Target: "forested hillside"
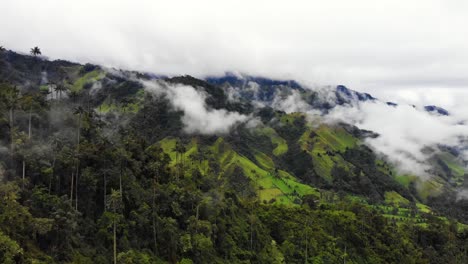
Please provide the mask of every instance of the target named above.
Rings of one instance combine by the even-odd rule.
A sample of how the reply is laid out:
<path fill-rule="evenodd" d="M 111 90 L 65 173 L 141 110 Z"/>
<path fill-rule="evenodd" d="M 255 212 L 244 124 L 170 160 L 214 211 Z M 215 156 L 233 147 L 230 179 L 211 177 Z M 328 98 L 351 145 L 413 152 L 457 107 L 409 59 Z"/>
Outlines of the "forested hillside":
<path fill-rule="evenodd" d="M 399 173 L 396 167 L 365 144 L 365 138 L 380 136 L 348 124 L 326 122 L 319 118 L 311 119 L 303 112 L 285 113 L 270 104 L 276 91 L 286 94 L 297 93 L 319 111 L 327 111 L 334 106 L 321 100 L 313 91 L 302 88 L 299 83 L 254 79 L 259 85 L 254 92 L 245 88 L 233 78 L 201 80 L 190 76 L 169 77 L 111 69 L 89 64 L 83 65 L 65 61 L 50 61 L 34 54 L 30 56 L 2 50 L 0 58 L 0 263 L 468 263 L 468 202 L 457 196 L 457 189 L 468 186 L 468 174 L 456 151 L 443 147 L 433 155 L 433 177 L 427 178 Z M 338 87 L 341 98 L 337 104 L 346 104 L 348 90 Z M 355 93 L 359 100 L 375 100 L 370 95 Z"/>

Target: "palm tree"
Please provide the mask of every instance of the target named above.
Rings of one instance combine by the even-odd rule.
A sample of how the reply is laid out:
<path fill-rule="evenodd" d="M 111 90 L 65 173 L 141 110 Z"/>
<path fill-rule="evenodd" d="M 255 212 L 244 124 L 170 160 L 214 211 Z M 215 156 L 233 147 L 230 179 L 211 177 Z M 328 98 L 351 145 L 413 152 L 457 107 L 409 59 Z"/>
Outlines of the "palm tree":
<path fill-rule="evenodd" d="M 13 174 L 16 175 L 16 167 L 14 158 L 15 154 L 15 144 L 16 140 L 15 138 L 17 134 L 17 129 L 15 126 L 15 112 L 21 105 L 21 99 L 22 97 L 18 88 L 9 84 L 5 83 L 0 83 L 0 93 L 2 93 L 2 96 L 0 96 L 0 103 L 7 111 L 3 112 L 8 114 L 8 122 L 10 141 L 10 161 L 11 167 L 15 169 L 13 169 Z M 22 184 L 24 187 L 24 177 Z"/>
<path fill-rule="evenodd" d="M 31 55 L 33 55 L 35 58 L 37 55 L 41 55 L 42 54 L 40 48 L 36 46 L 33 48 L 32 47 L 30 51 Z"/>
<path fill-rule="evenodd" d="M 116 236 L 117 230 L 117 222 L 119 219 L 120 214 L 119 214 L 123 206 L 122 201 L 122 194 L 118 191 L 113 189 L 112 188 L 110 197 L 109 197 L 107 206 L 111 209 L 112 213 L 113 238 L 113 252 L 114 264 L 118 263 L 117 262 L 117 234 Z"/>
<path fill-rule="evenodd" d="M 21 103 L 23 110 L 27 111 L 28 113 L 28 141 L 31 140 L 32 132 L 32 114 L 33 110 L 39 108 L 39 103 L 38 105 L 37 99 L 38 97 L 34 94 L 30 94 L 23 96 L 21 99 Z M 26 162 L 24 158 L 23 159 L 23 172 L 22 177 L 24 181 L 26 169 Z"/>
<path fill-rule="evenodd" d="M 81 125 L 82 117 L 85 112 L 84 108 L 80 106 L 79 106 L 74 109 L 74 114 L 77 115 L 78 115 L 78 119 L 77 136 L 77 147 L 79 147 L 80 141 L 80 135 Z"/>
<path fill-rule="evenodd" d="M 80 106 L 79 106 L 74 109 L 74 114 L 79 116 L 78 117 L 77 137 L 76 152 L 76 172 L 75 176 L 76 180 L 76 184 L 75 186 L 76 190 L 75 194 L 76 198 L 75 208 L 77 211 L 78 199 L 78 192 L 77 194 L 78 188 L 78 183 L 79 171 L 80 163 L 79 156 L 80 136 L 81 127 L 82 121 L 82 117 L 85 112 L 85 110 Z M 72 202 L 73 200 L 73 192 L 74 178 L 74 174 L 72 173 L 71 191 L 71 195 L 70 198 Z"/>
<path fill-rule="evenodd" d="M 53 155 L 52 162 L 52 174 L 50 175 L 49 182 L 48 192 L 49 194 L 51 193 L 52 185 L 52 181 L 54 180 L 55 176 L 55 168 L 57 156 L 57 152 L 58 152 L 62 143 L 61 139 L 57 137 L 53 137 L 51 142 Z M 58 190 L 60 186 L 60 181 L 57 189 Z"/>
<path fill-rule="evenodd" d="M 3 105 L 5 106 L 9 113 L 8 118 L 8 123 L 10 135 L 10 153 L 13 161 L 13 155 L 15 147 L 14 132 L 14 125 L 15 111 L 20 105 L 20 101 L 21 97 L 19 89 L 17 87 L 6 84 L 0 84 L 0 91 L 4 95 L 1 97 Z"/>
<path fill-rule="evenodd" d="M 58 99 L 60 100 L 62 97 L 62 92 L 66 92 L 67 91 L 67 87 L 62 83 L 58 84 L 54 87 L 54 89 L 56 93 L 56 96 L 58 93 Z"/>
<path fill-rule="evenodd" d="M 76 103 L 76 99 L 77 100 L 79 96 L 79 92 L 75 90 L 71 90 L 69 93 L 70 98 L 72 99 L 73 103 Z"/>
<path fill-rule="evenodd" d="M 159 161 L 153 161 L 150 166 L 154 172 L 153 183 L 152 208 L 152 218 L 153 236 L 153 240 L 155 253 L 157 252 L 157 248 L 156 229 L 157 229 L 156 224 L 157 211 L 156 208 L 156 194 L 159 176 L 159 172 L 162 165 L 163 164 Z"/>
<path fill-rule="evenodd" d="M 186 149 L 184 145 L 179 141 L 177 141 L 176 144 L 175 148 L 173 149 L 176 153 L 176 179 L 178 182 L 180 172 L 182 172 L 182 177 L 183 175 L 184 169 L 183 167 L 184 159 L 183 155 L 186 151 Z"/>

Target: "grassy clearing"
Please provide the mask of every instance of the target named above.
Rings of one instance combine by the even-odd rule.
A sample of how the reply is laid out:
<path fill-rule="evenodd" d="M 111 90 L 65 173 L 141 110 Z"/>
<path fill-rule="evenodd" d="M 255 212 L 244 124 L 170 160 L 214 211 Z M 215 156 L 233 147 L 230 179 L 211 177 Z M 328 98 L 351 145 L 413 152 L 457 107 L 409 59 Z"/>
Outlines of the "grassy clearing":
<path fill-rule="evenodd" d="M 354 147 L 358 141 L 358 140 L 342 128 L 333 128 L 328 126 L 322 125 L 314 132 L 319 136 L 319 140 L 323 142 L 326 145 L 333 149 L 333 150 L 343 152 L 347 147 L 350 148 Z"/>
<path fill-rule="evenodd" d="M 416 203 L 416 205 L 419 211 L 423 213 L 431 213 L 432 211 L 427 205 L 420 203 Z"/>
<path fill-rule="evenodd" d="M 75 81 L 70 89 L 72 91 L 78 92 L 82 90 L 84 85 L 89 82 L 92 82 L 97 81 L 103 78 L 104 77 L 102 73 L 98 70 L 94 70 L 94 71 L 89 72 Z"/>
<path fill-rule="evenodd" d="M 257 134 L 268 136 L 273 144 L 276 146 L 272 153 L 276 156 L 280 156 L 287 152 L 288 150 L 288 145 L 285 139 L 281 138 L 272 127 L 264 127 L 262 128 L 257 130 Z"/>
<path fill-rule="evenodd" d="M 202 162 L 186 162 L 186 169 L 188 174 L 194 169 L 198 169 L 202 174 L 206 174 L 209 169 L 207 159 L 215 159 L 220 166 L 219 176 L 220 178 L 229 173 L 233 173 L 235 167 L 241 168 L 243 173 L 252 180 L 257 189 L 257 192 L 261 201 L 293 205 L 296 200 L 307 194 L 314 194 L 318 195 L 318 191 L 314 188 L 308 185 L 300 183 L 296 178 L 287 172 L 281 170 L 275 171 L 274 161 L 267 155 L 259 151 L 255 153 L 255 161 L 251 161 L 246 157 L 238 154 L 225 142 L 223 138 L 218 138 L 216 142 L 208 148 L 210 152 Z M 171 159 L 171 166 L 175 166 L 175 160 L 176 154 L 174 150 L 177 140 L 174 138 L 164 138 L 159 143 L 164 152 L 168 154 Z M 182 155 L 187 161 L 200 150 L 197 140 L 193 139 L 191 143 L 186 145 L 187 151 Z"/>
<path fill-rule="evenodd" d="M 269 170 L 270 169 L 274 169 L 275 167 L 275 165 L 273 161 L 270 157 L 265 154 L 261 152 L 257 152 L 254 156 L 258 165 L 265 169 Z"/>
<path fill-rule="evenodd" d="M 468 171 L 457 162 L 457 158 L 451 154 L 446 152 L 439 154 L 438 156 L 447 166 L 450 170 L 453 177 L 454 182 L 458 185 L 459 185 L 463 184 L 464 180 L 464 176 Z"/>
<path fill-rule="evenodd" d="M 397 207 L 405 206 L 409 206 L 410 202 L 405 198 L 401 196 L 401 195 L 394 191 L 390 191 L 392 192 L 385 192 L 385 203 L 393 205 Z"/>
<path fill-rule="evenodd" d="M 312 128 L 308 130 L 300 137 L 299 142 L 302 149 L 307 151 L 312 157 L 315 169 L 318 175 L 319 175 L 328 181 L 332 180 L 331 170 L 336 163 L 338 165 L 346 170 L 350 170 L 353 166 L 342 158 L 340 154 L 346 150 L 346 148 L 351 148 L 357 145 L 358 140 L 343 129 L 339 128 L 334 128 L 323 125 L 317 128 Z"/>
<path fill-rule="evenodd" d="M 393 178 L 395 178 L 395 180 L 403 186 L 407 188 L 409 188 L 409 185 L 412 183 L 410 182 L 414 182 L 418 180 L 418 177 L 413 175 L 397 175 Z"/>
<path fill-rule="evenodd" d="M 423 181 L 418 189 L 418 192 L 423 201 L 426 201 L 429 196 L 436 196 L 440 195 L 441 192 L 443 187 L 443 184 L 438 182 L 434 179 L 430 179 L 430 180 Z"/>

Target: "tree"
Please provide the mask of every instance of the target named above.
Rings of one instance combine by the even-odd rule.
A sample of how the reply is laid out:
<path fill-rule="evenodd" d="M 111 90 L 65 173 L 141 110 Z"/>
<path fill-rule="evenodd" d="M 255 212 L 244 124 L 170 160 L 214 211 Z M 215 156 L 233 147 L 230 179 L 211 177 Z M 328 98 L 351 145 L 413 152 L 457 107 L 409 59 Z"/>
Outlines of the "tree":
<path fill-rule="evenodd" d="M 156 160 L 150 164 L 150 168 L 151 168 L 154 174 L 153 180 L 153 184 L 152 205 L 152 217 L 153 237 L 154 249 L 156 253 L 157 251 L 157 247 L 156 228 L 157 230 L 156 223 L 157 214 L 156 201 L 156 195 L 159 177 L 159 172 L 162 164 L 160 161 Z"/>
<path fill-rule="evenodd" d="M 108 209 L 110 209 L 112 213 L 112 218 L 113 240 L 113 252 L 114 264 L 117 264 L 117 229 L 117 222 L 119 221 L 120 217 L 120 212 L 122 209 L 123 204 L 122 203 L 122 199 L 120 191 L 119 191 L 112 189 L 111 194 L 108 200 Z"/>
<path fill-rule="evenodd" d="M 76 103 L 76 99 L 77 100 L 79 96 L 79 92 L 75 90 L 71 90 L 69 93 L 70 98 L 72 99 L 73 103 Z"/>
<path fill-rule="evenodd" d="M 19 90 L 17 87 L 9 85 L 10 84 L 2 84 L 0 85 L 1 99 L 3 104 L 8 111 L 9 115 L 8 116 L 8 123 L 10 131 L 10 136 L 14 135 L 13 134 L 14 122 L 15 114 L 15 110 L 19 108 L 20 107 L 20 103 L 21 95 Z M 12 138 L 11 145 L 11 149 L 13 152 L 14 146 L 14 142 Z"/>
<path fill-rule="evenodd" d="M 67 87 L 62 83 L 58 83 L 60 84 L 55 85 L 54 90 L 56 92 L 56 96 L 60 101 L 62 97 L 62 93 L 67 91 Z"/>
<path fill-rule="evenodd" d="M 28 94 L 23 96 L 22 96 L 20 100 L 22 110 L 28 113 L 28 143 L 31 139 L 32 135 L 32 118 L 33 110 L 34 110 L 38 111 L 43 104 L 40 100 L 42 98 L 35 94 Z M 25 179 L 26 167 L 26 162 L 24 157 L 23 159 L 22 170 L 23 170 L 22 175 L 22 179 L 24 180 Z"/>
<path fill-rule="evenodd" d="M 57 154 L 59 151 L 60 147 L 62 143 L 61 139 L 57 137 L 53 137 L 51 141 L 52 149 L 51 147 L 53 159 L 52 157 L 51 175 L 49 175 L 49 183 L 48 192 L 50 195 L 52 188 L 52 181 L 54 180 L 55 176 L 55 170 L 57 158 Z"/>
<path fill-rule="evenodd" d="M 183 177 L 184 171 L 184 156 L 183 156 L 186 151 L 186 149 L 182 142 L 178 140 L 174 149 L 172 150 L 176 152 L 176 179 L 178 182 L 181 173 Z"/>
<path fill-rule="evenodd" d="M 33 55 L 35 57 L 42 54 L 40 48 L 36 46 L 33 48 L 32 47 L 30 51 L 31 55 Z"/>
<path fill-rule="evenodd" d="M 17 263 L 14 259 L 18 260 L 23 254 L 23 249 L 19 246 L 17 242 L 5 235 L 0 231 L 0 262 L 6 264 L 10 264 Z"/>
<path fill-rule="evenodd" d="M 81 135 L 80 134 L 82 122 L 82 117 L 85 112 L 85 110 L 80 106 L 79 106 L 74 109 L 74 114 L 78 116 L 78 119 L 77 124 L 78 122 L 77 130 L 77 134 L 76 153 L 75 151 L 76 159 L 76 171 L 75 176 L 76 180 L 76 184 L 75 189 L 76 187 L 75 198 L 76 196 L 75 208 L 77 211 L 78 201 L 78 192 L 77 194 L 78 188 L 78 181 L 79 173 L 80 161 L 79 156 L 80 148 L 79 150 L 80 144 L 80 139 Z M 74 179 L 74 175 L 72 171 L 71 188 L 71 193 L 70 197 L 71 203 L 73 200 L 73 195 Z"/>
<path fill-rule="evenodd" d="M 10 85 L 5 83 L 0 84 L 0 102 L 3 108 L 7 109 L 8 117 L 8 122 L 10 141 L 10 159 L 12 167 L 14 162 L 15 142 L 15 111 L 20 107 L 20 103 L 21 95 L 19 89 L 15 86 Z"/>

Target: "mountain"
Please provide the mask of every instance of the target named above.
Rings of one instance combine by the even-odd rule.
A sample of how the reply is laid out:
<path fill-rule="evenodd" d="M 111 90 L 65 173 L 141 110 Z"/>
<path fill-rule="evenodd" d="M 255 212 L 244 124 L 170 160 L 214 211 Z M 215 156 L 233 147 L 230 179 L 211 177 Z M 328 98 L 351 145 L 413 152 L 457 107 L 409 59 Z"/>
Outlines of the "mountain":
<path fill-rule="evenodd" d="M 115 254 L 120 263 L 333 263 L 344 261 L 350 263 L 455 263 L 466 260 L 468 205 L 465 199 L 460 199 L 459 190 L 467 186 L 466 162 L 458 149 L 443 144 L 428 147 L 432 178 L 400 173 L 396 165 L 368 145 L 368 140 L 379 138 L 379 134 L 342 122 L 327 122 L 325 115 L 340 106 L 354 107 L 361 102 L 373 102 L 379 99 L 340 86 L 314 90 L 295 82 L 229 74 L 225 76 L 200 79 L 190 76 L 165 77 L 153 74 L 107 69 L 97 65 L 55 61 L 5 51 L 0 54 L 0 128 L 0 199 L 0 259 L 6 263 L 111 263 Z M 321 113 L 310 121 L 310 111 Z"/>
<path fill-rule="evenodd" d="M 211 76 L 204 79 L 208 83 L 222 87 L 226 93 L 247 100 L 256 100 L 271 105 L 276 96 L 283 93 L 290 94 L 294 91 L 300 92 L 307 103 L 316 109 L 327 111 L 335 106 L 346 105 L 353 105 L 360 102 L 375 101 L 379 100 L 368 93 L 363 93 L 352 90 L 343 85 L 338 85 L 332 89 L 328 89 L 317 92 L 312 91 L 302 86 L 294 80 L 278 80 L 261 77 L 229 73 L 229 72 L 222 76 Z M 449 112 L 441 107 L 433 105 L 423 106 L 424 110 L 431 113 L 448 116 Z M 386 102 L 387 105 L 395 107 L 399 105 L 391 102 Z M 319 93 L 325 92 L 328 94 L 319 96 Z"/>

